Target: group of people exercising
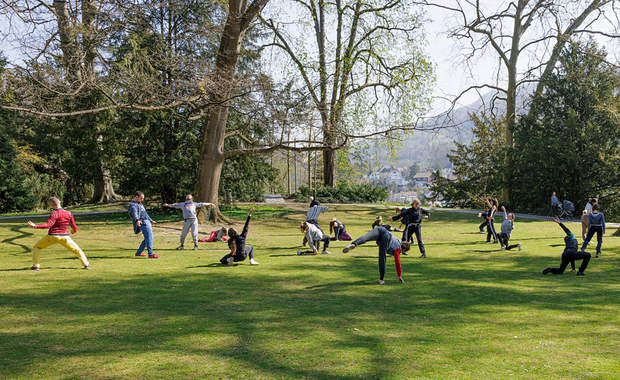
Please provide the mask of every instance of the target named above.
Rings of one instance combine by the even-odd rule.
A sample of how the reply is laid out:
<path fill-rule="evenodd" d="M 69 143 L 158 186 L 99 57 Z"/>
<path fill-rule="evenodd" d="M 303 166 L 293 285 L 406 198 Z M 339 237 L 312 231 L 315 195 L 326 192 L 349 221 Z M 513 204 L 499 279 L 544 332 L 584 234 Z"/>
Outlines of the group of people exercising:
<path fill-rule="evenodd" d="M 400 221 L 405 230 L 395 228 L 388 224 L 384 224 L 381 216 L 377 217 L 370 231 L 355 240 L 343 249 L 344 254 L 369 241 L 377 242 L 379 253 L 379 283 L 384 285 L 384 279 L 387 255 L 393 255 L 399 282 L 404 283 L 400 261 L 400 254 L 406 255 L 411 248 L 413 234 L 415 235 L 422 258 L 426 258 L 425 246 L 422 240 L 421 225 L 422 219 L 427 219 L 430 215 L 430 211 L 420 208 L 420 201 L 415 198 L 408 209 L 397 209 L 397 215 L 389 218 L 388 221 Z M 38 225 L 28 221 L 28 227 L 41 229 L 45 228 L 49 229 L 48 235 L 37 243 L 33 251 L 33 263 L 32 270 L 39 270 L 40 250 L 55 244 L 60 244 L 75 253 L 80 259 L 84 269 L 90 269 L 90 265 L 83 252 L 69 236 L 68 229 L 70 225 L 73 233 L 78 232 L 72 214 L 61 207 L 59 198 L 51 197 L 48 204 L 54 209 L 46 224 Z M 300 230 L 304 235 L 303 245 L 309 244 L 310 251 L 297 251 L 299 256 L 308 253 L 317 255 L 322 241 L 324 254 L 329 254 L 328 248 L 331 237 L 323 232 L 318 223 L 319 215 L 327 211 L 330 207 L 321 206 L 314 191 L 306 218 L 300 225 Z M 243 229 L 240 235 L 234 228 L 213 231 L 209 240 L 225 241 L 224 234 L 228 235 L 227 243 L 231 252 L 224 256 L 220 261 L 224 266 L 249 259 L 250 265 L 260 265 L 255 261 L 253 247 L 245 244 L 250 221 L 254 208 L 249 213 Z M 594 223 L 580 251 L 576 238 L 558 218 L 553 219 L 566 232 L 565 245 L 560 268 L 546 268 L 543 273 L 562 274 L 570 262 L 574 271 L 576 260 L 583 260 L 577 275 L 583 276 L 591 257 L 584 249 L 595 232 L 604 231 L 604 218 L 602 218 L 602 227 Z M 136 257 L 148 256 L 142 252 L 147 249 L 149 258 L 155 259 L 161 257 L 153 252 L 153 242 L 152 225 L 156 223 L 151 219 L 142 203 L 144 196 L 142 192 L 136 191 L 128 209 L 136 234 L 142 233 L 144 238 L 135 254 Z M 487 198 L 488 209 L 484 213 L 485 220 L 479 229 L 482 233 L 487 226 L 487 242 L 492 235 L 495 243 L 501 242 L 501 250 L 515 248 L 522 249 L 521 243 L 508 245 L 515 218 L 513 213 L 507 214 L 505 207 L 500 208 L 505 212 L 500 235 L 495 232 L 493 217 L 499 206 L 497 199 Z M 196 208 L 216 205 L 209 203 L 195 203 L 191 195 L 187 195 L 185 202 L 170 205 L 166 203 L 162 206 L 183 209 L 184 222 L 180 239 L 181 245 L 176 249 L 183 249 L 186 236 L 191 231 L 194 244 L 194 250 L 198 249 L 197 217 Z M 330 232 L 335 231 L 335 240 L 351 240 L 343 223 L 334 218 L 330 225 Z M 398 239 L 392 232 L 402 232 L 402 239 Z M 593 221 L 598 222 L 602 216 L 600 212 L 601 217 L 594 215 Z M 600 250 L 600 239 L 597 254 Z"/>

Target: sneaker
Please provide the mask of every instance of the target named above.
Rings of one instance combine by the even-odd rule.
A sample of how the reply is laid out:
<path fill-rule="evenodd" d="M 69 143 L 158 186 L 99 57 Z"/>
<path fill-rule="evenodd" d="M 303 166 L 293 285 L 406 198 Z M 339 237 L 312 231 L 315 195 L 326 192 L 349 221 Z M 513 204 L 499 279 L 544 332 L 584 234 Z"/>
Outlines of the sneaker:
<path fill-rule="evenodd" d="M 302 251 L 298 250 L 297 253 L 297 255 L 303 255 L 304 253 Z"/>
<path fill-rule="evenodd" d="M 520 243 L 518 243 L 517 247 L 520 252 L 522 249 L 522 244 Z"/>
<path fill-rule="evenodd" d="M 250 264 L 253 265 L 259 265 L 259 263 L 253 259 L 250 259 Z"/>
<path fill-rule="evenodd" d="M 344 253 L 348 253 L 350 250 L 355 249 L 356 246 L 352 244 L 347 246 L 343 249 L 342 253 L 343 252 Z"/>
<path fill-rule="evenodd" d="M 500 252 L 505 250 L 505 246 L 502 245 L 500 248 L 499 252 L 500 250 Z"/>
<path fill-rule="evenodd" d="M 144 257 L 148 255 L 144 253 L 142 253 L 138 254 L 137 252 L 135 255 L 137 257 Z"/>
<path fill-rule="evenodd" d="M 175 249 L 177 250 L 183 250 L 184 249 L 184 245 L 180 245 L 180 246 Z"/>
<path fill-rule="evenodd" d="M 587 245 L 591 245 L 593 243 L 591 241 L 587 243 Z"/>
<path fill-rule="evenodd" d="M 483 230 L 480 230 L 479 233 L 482 234 L 487 233 Z"/>
<path fill-rule="evenodd" d="M 426 258 L 426 255 L 424 253 L 418 258 Z"/>
<path fill-rule="evenodd" d="M 383 285 L 384 284 L 385 284 L 384 280 L 379 280 L 379 284 Z"/>
<path fill-rule="evenodd" d="M 551 269 L 553 268 L 549 267 L 547 268 L 544 270 L 543 270 L 542 274 L 545 275 L 551 272 L 553 270 Z"/>
<path fill-rule="evenodd" d="M 157 259 L 161 257 L 161 255 L 160 255 L 152 254 L 154 255 L 149 255 L 148 258 L 155 259 Z"/>
<path fill-rule="evenodd" d="M 600 252 L 597 252 L 595 256 L 595 258 L 598 258 L 600 254 Z"/>
<path fill-rule="evenodd" d="M 85 265 L 83 269 L 87 269 L 85 270 L 91 269 L 91 266 L 90 265 L 86 265 L 86 267 Z"/>
<path fill-rule="evenodd" d="M 330 254 L 332 253 L 326 250 L 324 250 L 323 252 L 322 250 L 322 254 Z"/>
<path fill-rule="evenodd" d="M 37 266 L 32 266 L 30 269 L 34 271 L 38 271 L 41 269 Z"/>
<path fill-rule="evenodd" d="M 232 266 L 234 261 L 232 257 L 229 257 L 228 260 L 228 266 Z"/>
<path fill-rule="evenodd" d="M 408 255 L 408 253 L 407 252 L 403 252 L 400 254 L 404 255 Z"/>
<path fill-rule="evenodd" d="M 193 251 L 194 250 L 198 250 L 198 248 L 199 250 L 198 245 L 194 245 Z"/>
<path fill-rule="evenodd" d="M 585 273 L 583 272 L 578 271 L 577 274 L 577 276 L 585 276 Z"/>

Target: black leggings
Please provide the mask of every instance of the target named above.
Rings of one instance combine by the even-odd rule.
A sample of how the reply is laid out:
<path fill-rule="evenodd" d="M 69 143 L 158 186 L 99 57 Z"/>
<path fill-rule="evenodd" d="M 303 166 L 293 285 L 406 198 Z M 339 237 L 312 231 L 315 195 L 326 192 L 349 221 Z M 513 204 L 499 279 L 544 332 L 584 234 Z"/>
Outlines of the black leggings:
<path fill-rule="evenodd" d="M 255 258 L 254 257 L 254 250 L 252 246 L 248 246 L 246 245 L 242 253 L 241 254 L 237 253 L 233 258 L 233 262 L 236 262 L 243 261 L 248 257 L 251 259 Z M 226 255 L 219 261 L 223 264 L 228 264 L 228 259 L 232 256 L 230 253 Z"/>
<path fill-rule="evenodd" d="M 573 269 L 575 268 L 574 263 L 575 260 L 582 260 L 582 263 L 578 271 L 583 273 L 586 269 L 591 258 L 591 254 L 587 252 L 583 251 L 577 251 L 574 249 L 566 249 L 562 255 L 562 260 L 560 268 L 552 268 L 551 273 L 556 274 L 563 274 L 565 270 L 569 263 L 571 263 Z"/>
<path fill-rule="evenodd" d="M 424 244 L 422 240 L 421 228 L 421 224 L 409 224 L 405 229 L 404 235 L 406 235 L 406 239 L 408 239 L 404 241 L 410 241 L 413 234 L 415 233 L 416 239 L 417 240 L 419 249 L 422 254 L 425 254 L 425 248 Z"/>
<path fill-rule="evenodd" d="M 509 239 L 510 239 L 507 233 L 500 233 L 499 235 L 501 243 L 501 245 L 505 247 L 506 250 L 508 250 L 519 247 L 518 246 L 518 244 L 508 245 Z"/>
<path fill-rule="evenodd" d="M 491 235 L 494 239 L 494 243 L 497 243 L 498 241 L 497 235 L 494 226 L 494 219 L 492 218 L 488 220 L 487 233 L 487 242 L 490 242 Z"/>
<path fill-rule="evenodd" d="M 316 250 L 319 251 L 320 247 L 320 243 L 321 241 L 324 242 L 324 246 L 323 251 L 326 251 L 329 246 L 330 238 L 328 235 L 323 234 L 323 238 L 320 240 L 315 240 L 314 243 Z M 310 250 L 306 250 L 308 251 L 301 251 L 304 253 L 314 253 L 314 251 Z M 305 241 L 307 241 L 307 239 L 305 236 Z"/>

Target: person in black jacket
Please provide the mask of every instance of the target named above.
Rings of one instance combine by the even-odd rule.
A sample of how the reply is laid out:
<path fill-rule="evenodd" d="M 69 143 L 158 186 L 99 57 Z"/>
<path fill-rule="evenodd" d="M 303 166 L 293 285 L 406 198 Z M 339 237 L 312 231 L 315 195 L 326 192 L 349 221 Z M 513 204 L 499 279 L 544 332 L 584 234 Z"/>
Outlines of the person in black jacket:
<path fill-rule="evenodd" d="M 317 200 L 316 195 L 316 189 L 312 188 L 310 189 L 313 190 L 313 196 L 309 198 L 311 202 L 309 207 L 311 208 L 315 206 L 320 206 L 320 202 Z"/>
<path fill-rule="evenodd" d="M 402 241 L 409 241 L 413 233 L 415 233 L 418 244 L 421 254 L 420 258 L 426 258 L 424 245 L 421 234 L 421 222 L 422 218 L 427 219 L 430 215 L 430 211 L 419 208 L 420 200 L 414 199 L 411 204 L 412 207 L 402 212 L 398 215 L 388 219 L 396 221 L 408 218 L 408 222 L 403 233 Z"/>
<path fill-rule="evenodd" d="M 251 209 L 246 220 L 242 233 L 238 235 L 237 231 L 231 228 L 228 231 L 229 238 L 228 243 L 231 252 L 223 257 L 220 261 L 222 264 L 232 266 L 234 262 L 244 261 L 248 256 L 250 259 L 250 265 L 259 265 L 259 263 L 254 260 L 254 250 L 252 246 L 246 246 L 245 242 L 248 231 L 249 222 L 254 209 Z"/>
<path fill-rule="evenodd" d="M 559 268 L 549 267 L 543 270 L 542 274 L 545 275 L 549 273 L 556 274 L 563 274 L 563 273 L 570 262 L 573 272 L 575 269 L 575 260 L 582 260 L 582 263 L 577 273 L 577 276 L 583 276 L 586 269 L 591 258 L 591 254 L 584 251 L 578 251 L 578 241 L 569 229 L 561 223 L 559 218 L 555 217 L 554 221 L 559 224 L 566 234 L 564 238 L 565 244 L 565 249 L 562 254 L 562 260 Z"/>

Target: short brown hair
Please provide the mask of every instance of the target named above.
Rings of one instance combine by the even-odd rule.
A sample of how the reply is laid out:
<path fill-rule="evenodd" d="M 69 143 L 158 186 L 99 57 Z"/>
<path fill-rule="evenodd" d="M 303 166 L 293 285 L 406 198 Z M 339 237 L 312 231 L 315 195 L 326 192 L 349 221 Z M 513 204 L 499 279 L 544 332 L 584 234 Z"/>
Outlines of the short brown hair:
<path fill-rule="evenodd" d="M 136 197 L 145 196 L 143 195 L 145 194 L 140 191 L 135 191 L 134 196 L 135 197 Z"/>
<path fill-rule="evenodd" d="M 410 250 L 411 246 L 409 242 L 403 241 L 401 243 L 401 248 L 403 252 L 406 252 Z"/>
<path fill-rule="evenodd" d="M 48 199 L 48 203 L 56 205 L 60 205 L 60 199 L 54 196 Z"/>

